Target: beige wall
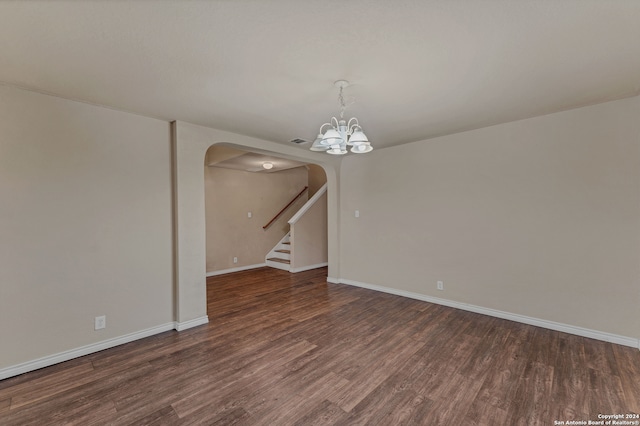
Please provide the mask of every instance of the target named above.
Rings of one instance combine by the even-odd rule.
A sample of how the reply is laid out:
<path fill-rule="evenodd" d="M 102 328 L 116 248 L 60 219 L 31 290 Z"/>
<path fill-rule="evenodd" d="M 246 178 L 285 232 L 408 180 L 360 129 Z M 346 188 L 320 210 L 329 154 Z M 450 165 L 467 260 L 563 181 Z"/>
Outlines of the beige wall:
<path fill-rule="evenodd" d="M 174 145 L 166 122 L 12 88 L 0 85 L 0 323 L 0 369 L 17 364 L 170 324 L 206 320 L 204 156 L 210 145 L 222 142 L 303 161 L 323 161 L 328 174 L 329 277 L 375 284 L 625 336 L 639 338 L 640 260 L 640 101 L 637 97 L 416 143 L 339 159 L 266 141 L 184 123 L 175 123 Z M 94 332 L 93 321 L 96 315 L 107 315 L 107 329 Z M 445 281 L 445 292 L 435 291 L 435 280 Z M 175 204 L 172 212 L 171 176 L 175 183 Z M 361 218 L 352 216 L 358 208 Z"/>
<path fill-rule="evenodd" d="M 310 208 L 300 217 L 298 221 L 291 225 L 291 239 L 292 243 L 291 264 L 291 271 L 296 271 L 311 266 L 316 266 L 322 264 L 326 264 L 328 260 L 327 251 L 327 195 L 325 191 Z"/>
<path fill-rule="evenodd" d="M 316 160 L 314 153 L 231 133 L 180 123 L 175 124 L 0 85 L 0 322 L 5 325 L 0 329 L 0 377 L 6 377 L 174 327 L 181 329 L 206 322 L 204 160 L 207 148 L 218 142 L 231 143 L 241 147 L 307 162 Z M 337 159 L 320 157 L 328 171 L 333 192 L 330 201 L 335 213 L 331 217 L 333 259 L 337 259 Z M 100 331 L 94 331 L 94 317 L 106 314 L 108 327 Z"/>
<path fill-rule="evenodd" d="M 0 324 L 0 369 L 39 358 L 173 322 L 173 307 L 170 129 L 165 122 L 0 85 Z M 107 315 L 107 329 L 94 332 L 94 316 Z"/>
<path fill-rule="evenodd" d="M 205 167 L 206 219 L 207 254 L 206 267 L 207 272 L 211 272 L 264 263 L 266 254 L 276 245 L 289 230 L 288 220 L 304 205 L 308 198 L 308 190 L 271 225 L 266 230 L 262 228 L 308 184 L 308 171 L 304 166 L 272 173 L 254 173 L 215 167 Z M 238 257 L 238 264 L 233 264 L 233 257 Z M 252 217 L 248 218 L 248 212 L 252 212 Z"/>
<path fill-rule="evenodd" d="M 327 182 L 327 178 L 325 173 L 322 167 L 318 165 L 314 164 L 307 164 L 308 174 L 309 198 L 310 198 Z"/>
<path fill-rule="evenodd" d="M 640 335 L 640 119 L 640 98 L 636 97 L 376 151 L 366 156 L 348 156 L 341 165 L 341 278 L 413 292 L 637 339 Z M 444 280 L 445 291 L 436 291 L 436 280 Z M 360 218 L 353 217 L 356 209 L 360 211 Z"/>

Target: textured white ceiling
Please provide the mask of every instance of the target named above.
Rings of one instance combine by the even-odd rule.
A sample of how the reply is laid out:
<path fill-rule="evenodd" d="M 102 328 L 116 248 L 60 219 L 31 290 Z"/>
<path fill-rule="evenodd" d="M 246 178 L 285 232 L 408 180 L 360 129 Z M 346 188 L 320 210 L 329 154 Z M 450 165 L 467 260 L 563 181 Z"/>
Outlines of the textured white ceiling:
<path fill-rule="evenodd" d="M 356 115 L 376 148 L 409 142 L 638 94 L 640 89 L 640 0 L 529 0 L 367 1 L 363 0 L 143 1 L 23 1 L 0 1 L 0 82 L 170 120 L 176 119 L 289 144 L 290 138 L 314 139 L 321 124 L 339 112 L 334 80 L 347 79 L 353 83 L 344 93 L 357 101 L 347 109 L 347 116 Z"/>

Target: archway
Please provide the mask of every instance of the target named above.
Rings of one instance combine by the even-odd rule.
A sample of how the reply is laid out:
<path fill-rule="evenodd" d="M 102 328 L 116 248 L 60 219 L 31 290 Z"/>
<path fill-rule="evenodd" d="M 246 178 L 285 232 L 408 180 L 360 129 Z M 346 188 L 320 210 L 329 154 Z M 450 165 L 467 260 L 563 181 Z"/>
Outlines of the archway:
<path fill-rule="evenodd" d="M 206 277 L 266 266 L 274 259 L 265 260 L 268 254 L 285 238 L 289 239 L 291 228 L 289 221 L 326 183 L 326 174 L 323 168 L 315 164 L 288 159 L 273 155 L 260 154 L 224 144 L 214 144 L 207 150 L 204 163 L 205 187 L 206 261 Z M 324 259 L 318 260 L 326 265 L 326 207 L 322 208 L 324 216 L 318 216 L 320 210 L 316 206 L 313 211 L 315 223 L 320 219 L 324 233 L 314 227 L 315 246 L 324 252 Z M 281 253 L 273 253 L 279 260 L 275 267 L 293 271 L 291 263 L 291 246 L 277 247 Z M 326 205 L 326 196 L 318 205 Z M 299 250 L 309 250 L 300 244 Z"/>
<path fill-rule="evenodd" d="M 339 252 L 338 213 L 339 209 L 338 180 L 340 159 L 328 156 L 319 158 L 316 153 L 258 139 L 181 122 L 173 122 L 172 127 L 174 211 L 174 271 L 175 329 L 182 330 L 208 322 L 206 311 L 206 275 L 205 206 L 203 158 L 208 148 L 221 142 L 256 152 L 272 154 L 320 165 L 324 170 L 327 178 L 328 192 L 328 247 L 329 279 L 339 278 Z"/>

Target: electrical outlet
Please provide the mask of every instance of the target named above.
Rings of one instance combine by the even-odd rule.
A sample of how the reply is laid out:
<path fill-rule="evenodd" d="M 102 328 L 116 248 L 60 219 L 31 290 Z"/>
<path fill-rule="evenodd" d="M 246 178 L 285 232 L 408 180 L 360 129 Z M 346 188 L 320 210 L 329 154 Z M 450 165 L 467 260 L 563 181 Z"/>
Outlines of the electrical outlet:
<path fill-rule="evenodd" d="M 238 259 L 237 257 L 233 257 L 233 263 L 236 264 L 238 263 Z"/>
<path fill-rule="evenodd" d="M 437 281 L 437 290 L 444 290 L 444 285 L 443 281 Z"/>
<path fill-rule="evenodd" d="M 103 329 L 106 328 L 106 316 L 105 315 L 101 316 L 95 317 L 95 330 Z"/>

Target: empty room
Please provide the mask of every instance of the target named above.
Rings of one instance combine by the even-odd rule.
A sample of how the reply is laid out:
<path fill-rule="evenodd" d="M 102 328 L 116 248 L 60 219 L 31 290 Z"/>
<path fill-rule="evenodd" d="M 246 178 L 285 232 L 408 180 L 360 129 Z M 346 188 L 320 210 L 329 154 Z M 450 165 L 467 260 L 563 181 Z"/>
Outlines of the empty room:
<path fill-rule="evenodd" d="M 638 0 L 275 1 L 186 1 L 0 1 L 0 425 L 315 425 L 640 425 L 640 7 Z"/>

